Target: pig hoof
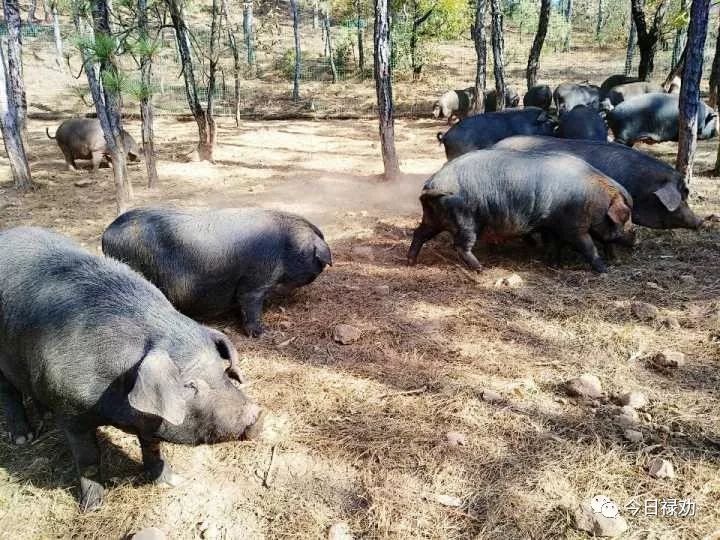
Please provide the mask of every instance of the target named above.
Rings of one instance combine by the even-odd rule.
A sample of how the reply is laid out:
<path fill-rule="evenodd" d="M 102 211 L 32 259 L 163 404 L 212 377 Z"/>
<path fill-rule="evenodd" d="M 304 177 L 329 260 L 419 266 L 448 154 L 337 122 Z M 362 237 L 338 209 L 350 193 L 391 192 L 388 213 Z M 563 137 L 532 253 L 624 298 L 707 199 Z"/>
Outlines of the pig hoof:
<path fill-rule="evenodd" d="M 415 266 L 417 263 L 417 258 L 408 256 L 407 261 L 408 266 Z"/>
<path fill-rule="evenodd" d="M 263 334 L 264 330 L 262 325 L 258 323 L 250 323 L 245 325 L 245 331 L 247 335 L 253 338 L 258 338 Z"/>
<path fill-rule="evenodd" d="M 602 260 L 598 259 L 597 259 L 592 262 L 592 267 L 595 272 L 600 273 L 606 273 L 609 271 L 608 270 L 605 264 Z"/>
<path fill-rule="evenodd" d="M 34 439 L 34 435 L 31 431 L 27 433 L 22 434 L 8 433 L 11 442 L 18 446 L 26 445 L 25 444 L 30 442 Z"/>

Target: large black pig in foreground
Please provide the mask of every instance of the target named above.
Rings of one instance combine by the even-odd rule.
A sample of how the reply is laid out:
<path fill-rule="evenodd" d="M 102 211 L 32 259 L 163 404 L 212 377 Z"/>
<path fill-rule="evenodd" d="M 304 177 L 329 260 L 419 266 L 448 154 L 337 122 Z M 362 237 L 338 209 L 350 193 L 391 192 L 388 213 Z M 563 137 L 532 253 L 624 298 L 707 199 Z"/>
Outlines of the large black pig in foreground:
<path fill-rule="evenodd" d="M 472 152 L 447 163 L 425 183 L 420 198 L 423 209 L 422 222 L 416 230 L 407 256 L 409 265 L 415 264 L 422 245 L 441 232 L 448 231 L 453 235 L 455 247 L 467 265 L 479 271 L 483 267 L 471 251 L 478 239 L 526 236 L 536 232 L 555 242 L 557 247 L 569 245 L 582 254 L 596 272 L 607 272 L 605 264 L 598 254 L 593 239 L 603 242 L 631 242 L 633 234 L 629 230 L 632 199 L 624 188 L 580 159 L 567 155 L 489 149 Z"/>
<path fill-rule="evenodd" d="M 230 379 L 240 380 L 235 347 L 224 334 L 201 325 L 176 311 L 160 291 L 122 263 L 88 253 L 64 237 L 40 228 L 16 228 L 0 232 L 0 397 L 12 441 L 20 445 L 33 437 L 22 399 L 31 397 L 38 410 L 52 412 L 70 447 L 80 480 L 80 503 L 83 511 L 99 507 L 104 492 L 99 477 L 100 454 L 96 437 L 97 426 L 111 425 L 136 435 L 140 442 L 144 467 L 150 479 L 173 485 L 180 479 L 163 459 L 158 445 L 161 440 L 191 445 L 239 439 L 258 418 L 259 410 Z"/>
<path fill-rule="evenodd" d="M 287 213 L 254 208 L 242 209 L 214 209 L 190 211 L 166 208 L 143 208 L 130 211 L 118 217 L 105 231 L 102 238 L 103 252 L 130 265 L 158 287 L 178 310 L 188 315 L 206 318 L 219 316 L 239 307 L 247 334 L 256 337 L 262 334 L 261 318 L 264 301 L 272 293 L 283 294 L 312 282 L 332 262 L 331 253 L 320 230 L 302 217 Z"/>
<path fill-rule="evenodd" d="M 498 112 L 487 113 L 468 117 L 451 128 L 444 134 L 438 133 L 437 138 L 444 146 L 448 161 L 467 152 L 479 149 L 486 148 L 505 138 L 515 135 L 553 135 L 557 124 L 544 110 L 536 107 L 527 107 L 522 109 L 509 109 Z"/>
<path fill-rule="evenodd" d="M 689 192 L 682 175 L 669 165 L 651 156 L 620 144 L 595 141 L 565 140 L 551 137 L 527 136 L 519 136 L 506 139 L 498 143 L 494 148 L 539 152 L 562 152 L 578 157 L 619 183 L 630 193 L 633 199 L 632 219 L 635 224 L 658 229 L 685 228 L 697 229 L 702 223 L 702 219 L 695 215 L 686 202 Z"/>

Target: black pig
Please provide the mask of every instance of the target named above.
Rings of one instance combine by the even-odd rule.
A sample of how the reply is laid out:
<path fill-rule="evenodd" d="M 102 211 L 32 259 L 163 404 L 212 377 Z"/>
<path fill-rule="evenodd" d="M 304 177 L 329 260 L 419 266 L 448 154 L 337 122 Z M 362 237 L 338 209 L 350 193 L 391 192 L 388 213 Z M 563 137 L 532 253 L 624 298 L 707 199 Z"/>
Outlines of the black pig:
<path fill-rule="evenodd" d="M 124 264 L 90 254 L 62 236 L 40 228 L 16 228 L 0 232 L 0 394 L 11 438 L 16 444 L 32 439 L 32 431 L 23 403 L 23 397 L 32 398 L 38 409 L 51 411 L 67 439 L 79 474 L 82 510 L 96 509 L 102 502 L 103 490 L 99 476 L 100 457 L 95 428 L 108 424 L 139 436 L 145 470 L 151 479 L 173 485 L 179 480 L 160 454 L 159 440 L 192 445 L 239 439 L 258 418 L 259 410 L 230 379 L 242 380 L 237 367 L 238 353 L 226 335 L 201 325 L 176 311 L 160 291 Z"/>
<path fill-rule="evenodd" d="M 222 315 L 236 308 L 240 309 L 247 334 L 256 338 L 262 334 L 261 318 L 264 301 L 270 293 L 285 293 L 310 283 L 332 262 L 331 253 L 320 230 L 302 217 L 283 212 L 258 209 L 215 209 L 192 211 L 164 208 L 140 208 L 122 214 L 107 228 L 102 237 L 102 248 L 104 253 L 128 264 L 161 289 L 177 309 L 188 315 L 207 318 Z"/>
<path fill-rule="evenodd" d="M 407 256 L 409 265 L 415 264 L 422 245 L 442 231 L 449 231 L 453 236 L 456 249 L 467 265 L 479 271 L 483 267 L 471 251 L 477 239 L 488 236 L 495 238 L 528 236 L 536 231 L 560 245 L 567 244 L 579 251 L 597 272 L 607 272 L 605 264 L 598 254 L 593 239 L 603 242 L 630 242 L 633 235 L 628 229 L 633 200 L 624 188 L 583 161 L 572 156 L 490 149 L 472 152 L 445 164 L 442 169 L 425 182 L 420 199 L 423 209 L 422 222 L 416 230 Z"/>

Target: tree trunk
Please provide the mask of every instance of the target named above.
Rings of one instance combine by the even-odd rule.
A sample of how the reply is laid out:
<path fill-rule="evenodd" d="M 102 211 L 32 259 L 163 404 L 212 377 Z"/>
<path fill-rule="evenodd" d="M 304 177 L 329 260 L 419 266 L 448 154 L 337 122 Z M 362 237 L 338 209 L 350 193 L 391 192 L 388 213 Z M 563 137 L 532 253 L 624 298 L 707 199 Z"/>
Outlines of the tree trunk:
<path fill-rule="evenodd" d="M 636 29 L 633 16 L 631 11 L 630 18 L 630 29 L 628 37 L 626 52 L 626 58 L 624 72 L 625 76 L 629 75 L 632 69 L 632 63 L 634 55 L 636 42 Z"/>
<path fill-rule="evenodd" d="M 27 112 L 27 104 L 23 73 L 22 52 L 21 19 L 18 0 L 4 0 L 4 13 L 8 35 L 8 48 L 7 55 L 8 77 L 7 77 L 9 97 L 16 111 L 16 124 L 20 131 L 23 141 L 27 141 L 27 128 L 26 124 Z"/>
<path fill-rule="evenodd" d="M 678 28 L 676 31 L 673 48 L 671 66 L 673 69 L 678 63 L 680 55 L 684 47 L 686 28 Z M 681 0 L 681 10 L 685 11 L 686 7 L 686 0 Z"/>
<path fill-rule="evenodd" d="M 95 103 L 96 112 L 101 125 L 113 168 L 117 207 L 118 213 L 124 213 L 128 208 L 129 202 L 133 197 L 132 185 L 127 177 L 126 158 L 121 120 L 121 99 L 119 92 L 99 83 L 103 77 L 109 77 L 117 79 L 117 68 L 111 55 L 100 59 L 100 81 L 96 78 L 94 68 L 87 60 L 84 65 Z M 100 36 L 111 37 L 108 6 L 104 0 L 95 0 L 91 6 L 94 33 L 96 37 Z"/>
<path fill-rule="evenodd" d="M 39 22 L 36 16 L 37 4 L 37 0 L 31 0 L 30 5 L 28 11 L 28 15 L 27 20 L 28 24 L 35 24 Z"/>
<path fill-rule="evenodd" d="M 547 31 L 549 20 L 551 5 L 551 0 L 541 0 L 541 7 L 540 11 L 537 31 L 531 48 L 528 61 L 526 75 L 527 85 L 528 89 L 537 84 L 537 74 L 540 57 Z"/>
<path fill-rule="evenodd" d="M 598 0 L 598 8 L 596 24 L 595 35 L 596 41 L 600 42 L 600 35 L 602 30 L 603 20 L 603 0 Z"/>
<path fill-rule="evenodd" d="M 240 123 L 240 78 L 241 72 L 240 53 L 234 33 L 232 29 L 228 27 L 228 41 L 233 57 L 234 92 L 234 99 L 233 103 L 234 107 L 234 115 L 236 127 L 239 127 Z"/>
<path fill-rule="evenodd" d="M 719 103 L 720 89 L 720 30 L 719 28 L 715 46 L 715 53 L 712 65 L 709 81 L 709 103 L 713 108 L 717 109 Z"/>
<path fill-rule="evenodd" d="M 420 26 L 427 20 L 434 10 L 435 6 L 431 7 L 424 15 L 418 17 L 419 14 L 417 10 L 419 6 L 414 1 L 413 6 L 413 21 L 411 29 L 410 45 L 411 63 L 413 74 L 413 80 L 417 80 L 421 73 L 423 65 L 417 57 L 417 45 Z"/>
<path fill-rule="evenodd" d="M 313 0 L 313 8 L 312 27 L 313 29 L 317 29 L 319 25 L 319 0 Z"/>
<path fill-rule="evenodd" d="M 682 75 L 682 83 L 679 100 L 679 129 L 678 150 L 676 162 L 676 168 L 684 177 L 686 184 L 690 183 L 692 176 L 692 170 L 696 148 L 700 91 L 699 87 L 702 75 L 703 60 L 708 21 L 709 0 L 694 0 L 692 3 L 690 21 L 688 29 L 688 45 Z"/>
<path fill-rule="evenodd" d="M 30 189 L 33 185 L 23 141 L 17 123 L 17 109 L 10 96 L 9 76 L 1 44 L 0 47 L 0 127 L 14 182 L 16 189 L 23 191 Z"/>
<path fill-rule="evenodd" d="M 291 13 L 293 21 L 294 42 L 295 54 L 295 61 L 293 81 L 293 85 L 292 98 L 295 102 L 299 101 L 300 97 L 299 89 L 300 85 L 301 69 L 301 59 L 299 19 L 297 0 L 290 0 Z"/>
<path fill-rule="evenodd" d="M 475 98 L 474 111 L 477 113 L 484 113 L 485 107 L 486 71 L 487 67 L 487 49 L 485 33 L 485 16 L 487 9 L 486 0 L 477 0 L 476 6 L 475 21 L 473 32 L 473 36 L 477 60 L 476 66 L 475 87 Z"/>
<path fill-rule="evenodd" d="M 54 2 L 51 9 L 52 13 L 52 17 L 54 37 L 56 53 L 56 62 L 59 67 L 63 66 L 64 59 L 63 50 L 63 44 L 62 37 L 60 29 L 59 18 L 57 10 L 57 6 Z"/>
<path fill-rule="evenodd" d="M 148 188 L 157 187 L 158 177 L 154 144 L 154 114 L 152 102 L 152 57 L 144 50 L 140 60 L 142 92 L 140 102 L 140 107 L 142 126 L 142 140 L 148 180 Z M 137 6 L 138 28 L 140 39 L 147 43 L 148 38 L 147 0 L 137 0 Z"/>
<path fill-rule="evenodd" d="M 43 11 L 44 13 L 43 22 L 47 24 L 51 21 L 51 11 L 47 0 L 42 0 Z"/>
<path fill-rule="evenodd" d="M 217 80 L 217 72 L 220 60 L 220 40 L 222 25 L 222 12 L 220 8 L 219 0 L 212 0 L 212 7 L 209 61 L 206 116 L 209 132 L 210 143 L 213 150 L 216 144 L 217 132 L 217 127 L 214 118 L 214 104 Z"/>
<path fill-rule="evenodd" d="M 334 59 L 332 45 L 329 16 L 327 10 L 323 14 L 323 23 L 327 46 L 328 48 L 328 56 L 331 69 L 332 77 L 332 84 L 337 83 L 338 79 L 338 75 Z"/>
<path fill-rule="evenodd" d="M 254 66 L 256 62 L 255 53 L 253 27 L 253 5 L 252 1 L 246 1 L 243 5 L 243 28 L 244 38 L 247 54 L 247 62 L 249 66 Z"/>
<path fill-rule="evenodd" d="M 188 104 L 198 126 L 198 133 L 199 139 L 197 149 L 198 160 L 213 161 L 213 148 L 209 124 L 206 111 L 202 107 L 198 94 L 189 40 L 189 31 L 185 22 L 183 14 L 177 0 L 166 0 L 176 35 L 176 40 L 185 86 Z"/>
<path fill-rule="evenodd" d="M 358 64 L 361 80 L 364 80 L 365 65 L 363 35 L 361 12 L 361 0 L 355 0 L 356 14 L 356 28 L 358 52 Z"/>
<path fill-rule="evenodd" d="M 660 0 L 655 13 L 652 26 L 648 29 L 644 12 L 644 0 L 631 0 L 632 13 L 637 33 L 638 48 L 640 49 L 640 61 L 638 69 L 638 77 L 643 80 L 649 80 L 654 70 L 654 58 L 656 53 L 658 42 L 661 36 L 662 26 L 670 4 L 670 0 Z"/>
<path fill-rule="evenodd" d="M 491 8 L 491 33 L 493 53 L 493 61 L 497 106 L 497 111 L 502 111 L 505 107 L 505 91 L 504 68 L 504 51 L 503 28 L 503 16 L 500 4 L 500 0 L 490 0 Z"/>
<path fill-rule="evenodd" d="M 390 59 L 391 55 L 389 12 L 388 0 L 375 0 L 374 45 L 374 69 L 379 116 L 379 130 L 384 169 L 384 176 L 386 180 L 394 180 L 398 178 L 400 173 L 399 165 L 395 147 L 394 132 L 394 113 L 393 108 Z"/>
<path fill-rule="evenodd" d="M 563 52 L 567 52 L 570 51 L 571 45 L 572 26 L 573 4 L 573 0 L 567 0 L 565 14 L 565 18 L 567 25 L 567 30 L 563 46 Z"/>

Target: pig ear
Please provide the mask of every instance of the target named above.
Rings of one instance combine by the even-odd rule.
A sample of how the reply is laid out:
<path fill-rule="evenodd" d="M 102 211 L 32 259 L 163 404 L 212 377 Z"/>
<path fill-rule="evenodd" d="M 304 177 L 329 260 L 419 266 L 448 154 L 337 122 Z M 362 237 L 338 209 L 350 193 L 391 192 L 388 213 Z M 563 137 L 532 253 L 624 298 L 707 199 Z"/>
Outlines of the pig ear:
<path fill-rule="evenodd" d="M 329 248 L 323 240 L 316 237 L 315 242 L 314 250 L 314 254 L 315 258 L 321 262 L 322 264 L 332 266 L 332 256 Z"/>
<path fill-rule="evenodd" d="M 618 193 L 613 197 L 610 205 L 607 214 L 613 222 L 619 225 L 625 223 L 630 217 L 631 211 L 629 207 L 626 203 L 622 195 Z"/>
<path fill-rule="evenodd" d="M 681 205 L 682 201 L 681 194 L 674 185 L 667 184 L 654 192 L 654 193 L 666 208 L 670 212 L 674 211 Z"/>
<path fill-rule="evenodd" d="M 233 343 L 226 335 L 219 331 L 211 328 L 207 328 L 218 352 L 221 358 L 228 360 L 230 365 L 227 371 L 228 375 L 236 379 L 239 383 L 243 384 L 246 382 L 246 378 L 239 369 L 239 355 Z"/>
<path fill-rule="evenodd" d="M 179 368 L 165 351 L 151 350 L 143 359 L 138 366 L 137 375 L 133 388 L 128 395 L 128 401 L 133 408 L 141 412 L 158 416 L 172 424 L 179 425 L 183 422 L 186 412 L 186 403 L 182 395 L 182 385 Z"/>

